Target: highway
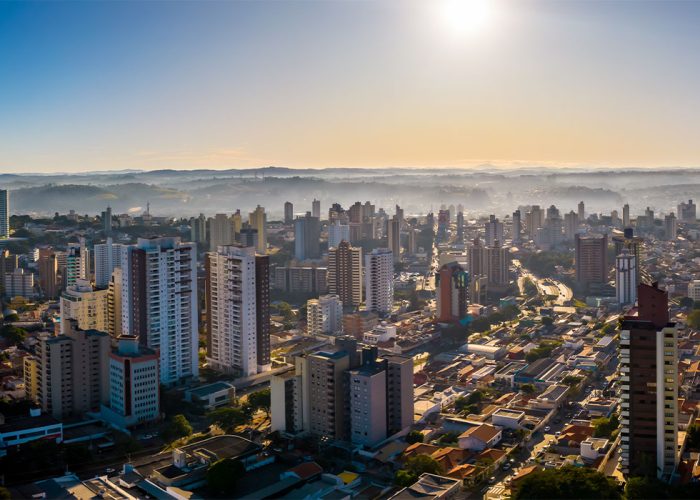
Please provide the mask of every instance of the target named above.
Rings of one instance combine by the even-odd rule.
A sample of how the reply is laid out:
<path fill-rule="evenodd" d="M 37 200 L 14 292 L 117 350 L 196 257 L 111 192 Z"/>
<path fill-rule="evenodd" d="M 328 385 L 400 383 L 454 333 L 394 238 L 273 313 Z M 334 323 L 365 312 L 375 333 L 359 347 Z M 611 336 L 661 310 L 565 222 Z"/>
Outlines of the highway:
<path fill-rule="evenodd" d="M 524 293 L 524 283 L 526 279 L 530 279 L 537 287 L 540 294 L 547 296 L 556 296 L 552 305 L 559 306 L 565 306 L 573 297 L 573 292 L 569 287 L 562 283 L 551 278 L 541 279 L 537 277 L 521 265 L 520 260 L 513 259 L 512 264 L 519 273 L 518 284 L 521 294 Z"/>

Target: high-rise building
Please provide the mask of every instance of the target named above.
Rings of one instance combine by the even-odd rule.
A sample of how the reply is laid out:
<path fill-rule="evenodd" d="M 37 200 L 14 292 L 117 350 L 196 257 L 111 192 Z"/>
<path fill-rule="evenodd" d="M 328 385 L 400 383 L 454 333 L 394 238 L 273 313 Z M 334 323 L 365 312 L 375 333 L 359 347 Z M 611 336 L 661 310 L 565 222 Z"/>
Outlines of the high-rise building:
<path fill-rule="evenodd" d="M 327 437 L 336 440 L 345 440 L 347 436 L 346 421 L 348 417 L 346 410 L 346 372 L 350 367 L 350 358 L 347 352 L 339 351 L 334 353 L 322 351 L 307 356 L 304 378 L 304 399 L 308 401 L 307 405 L 309 418 L 308 430 L 314 435 Z"/>
<path fill-rule="evenodd" d="M 69 243 L 66 254 L 66 270 L 63 282 L 64 287 L 73 286 L 79 278 L 85 280 L 89 278 L 89 257 L 84 238 L 80 238 L 80 243 Z"/>
<path fill-rule="evenodd" d="M 585 206 L 583 201 L 578 202 L 578 210 L 577 215 L 579 220 L 583 222 L 586 219 L 585 214 Z"/>
<path fill-rule="evenodd" d="M 635 303 L 637 296 L 637 289 L 638 281 L 636 273 L 636 257 L 632 254 L 627 249 L 623 249 L 622 253 L 616 257 L 616 292 L 617 300 L 620 305 L 629 305 Z"/>
<path fill-rule="evenodd" d="M 463 267 L 456 262 L 444 264 L 436 274 L 435 279 L 437 310 L 437 317 L 439 322 L 452 322 L 457 321 L 465 317 L 467 313 L 469 282 L 469 274 L 465 271 Z"/>
<path fill-rule="evenodd" d="M 417 230 L 411 227 L 409 227 L 407 231 L 407 254 L 411 256 L 415 255 L 418 249 L 417 246 Z"/>
<path fill-rule="evenodd" d="M 687 293 L 687 296 L 695 301 L 700 301 L 700 279 L 689 281 Z"/>
<path fill-rule="evenodd" d="M 414 406 L 413 375 L 413 360 L 411 356 L 397 355 L 386 355 L 382 357 L 386 361 L 387 375 L 387 388 L 386 392 L 387 400 L 387 428 L 388 436 L 392 436 L 413 424 Z"/>
<path fill-rule="evenodd" d="M 629 253 L 635 256 L 636 273 L 637 281 L 640 284 L 642 275 L 641 272 L 642 269 L 641 264 L 644 254 L 643 249 L 643 238 L 634 236 L 634 230 L 630 227 L 626 227 L 623 233 L 617 232 L 613 234 L 612 239 L 615 249 L 615 255 L 620 255 L 625 249 L 629 251 Z"/>
<path fill-rule="evenodd" d="M 395 215 L 393 218 L 387 221 L 387 235 L 388 247 L 393 253 L 394 262 L 401 262 L 401 221 Z"/>
<path fill-rule="evenodd" d="M 365 256 L 365 304 L 366 310 L 383 315 L 391 313 L 393 306 L 394 289 L 393 274 L 393 252 L 388 249 L 379 248 L 374 250 Z"/>
<path fill-rule="evenodd" d="M 241 213 L 239 209 L 237 209 L 235 213 L 231 216 L 232 224 L 233 222 L 234 233 L 236 236 L 240 233 L 243 226 L 243 222 Z"/>
<path fill-rule="evenodd" d="M 249 223 L 251 227 L 257 230 L 257 235 L 258 239 L 256 247 L 257 252 L 261 254 L 267 254 L 267 229 L 266 224 L 267 220 L 264 207 L 258 205 L 254 211 L 249 214 Z"/>
<path fill-rule="evenodd" d="M 159 355 L 157 351 L 139 344 L 138 338 L 131 336 L 119 336 L 117 347 L 109 353 L 108 367 L 109 381 L 109 401 L 101 406 L 101 416 L 109 423 L 120 429 L 124 429 L 160 419 Z"/>
<path fill-rule="evenodd" d="M 121 256 L 123 245 L 114 243 L 111 237 L 107 239 L 106 243 L 94 245 L 94 262 L 95 284 L 96 288 L 101 289 L 107 288 L 111 279 L 112 272 L 121 265 Z"/>
<path fill-rule="evenodd" d="M 607 282 L 608 276 L 607 251 L 607 235 L 581 235 L 577 234 L 575 238 L 575 258 L 576 280 L 582 287 L 586 288 L 592 285 L 603 284 Z"/>
<path fill-rule="evenodd" d="M 203 213 L 196 217 L 190 218 L 190 228 L 191 226 L 190 237 L 191 241 L 198 243 L 203 243 L 207 241 L 207 220 Z"/>
<path fill-rule="evenodd" d="M 328 259 L 327 280 L 327 288 L 329 294 L 338 295 L 341 301 L 345 307 L 357 307 L 361 304 L 363 296 L 363 284 L 362 251 L 361 247 L 352 247 L 348 241 L 342 241 L 337 247 L 329 249 Z"/>
<path fill-rule="evenodd" d="M 98 411 L 101 405 L 107 402 L 109 393 L 108 358 L 110 347 L 110 338 L 106 333 L 93 330 L 80 330 L 74 322 L 68 320 L 69 326 L 64 334 L 56 336 L 41 336 L 37 346 L 36 368 L 38 389 L 36 403 L 40 405 L 43 411 L 59 419 L 83 414 L 89 411 Z"/>
<path fill-rule="evenodd" d="M 285 224 L 290 224 L 293 222 L 294 218 L 293 205 L 291 202 L 287 201 L 284 205 L 284 220 Z"/>
<path fill-rule="evenodd" d="M 623 207 L 623 228 L 626 228 L 631 227 L 630 213 L 630 209 L 629 204 L 625 204 Z"/>
<path fill-rule="evenodd" d="M 672 211 L 669 215 L 665 216 L 664 222 L 665 236 L 666 240 L 675 240 L 677 237 L 677 222 L 676 217 Z"/>
<path fill-rule="evenodd" d="M 564 219 L 564 229 L 565 239 L 568 241 L 574 241 L 578 229 L 579 221 L 579 216 L 575 211 L 571 211 L 565 214 Z"/>
<path fill-rule="evenodd" d="M 58 264 L 57 257 L 52 247 L 39 248 L 39 259 L 38 263 L 39 281 L 40 286 L 43 296 L 51 300 L 58 298 L 59 291 Z"/>
<path fill-rule="evenodd" d="M 483 276 L 487 278 L 488 288 L 495 290 L 504 290 L 510 285 L 510 252 L 508 248 L 500 246 L 488 247 L 484 247 L 477 237 L 467 250 L 467 254 L 468 270 L 469 276 L 472 281 L 476 280 L 478 276 Z"/>
<path fill-rule="evenodd" d="M 490 215 L 489 221 L 485 223 L 485 236 L 486 246 L 490 247 L 494 245 L 497 240 L 501 245 L 505 243 L 504 238 L 504 230 L 503 223 L 498 220 L 494 215 Z"/>
<path fill-rule="evenodd" d="M 327 267 L 311 265 L 305 266 L 279 266 L 274 268 L 274 278 L 271 278 L 271 286 L 276 289 L 292 293 L 298 293 L 318 295 L 327 293 Z"/>
<path fill-rule="evenodd" d="M 160 352 L 160 383 L 169 385 L 198 376 L 198 336 L 196 247 L 194 243 L 182 243 L 178 237 L 161 237 L 157 238 L 139 238 L 137 244 L 126 246 L 122 252 L 122 334 L 137 336 L 141 344 Z"/>
<path fill-rule="evenodd" d="M 109 329 L 108 289 L 94 290 L 89 281 L 80 279 L 74 284 L 68 287 L 60 296 L 61 333 L 65 335 L 70 327 L 70 320 L 75 320 L 78 328 L 82 330 L 95 330 L 108 333 Z"/>
<path fill-rule="evenodd" d="M 324 295 L 316 299 L 311 299 L 307 301 L 307 331 L 309 335 L 338 335 L 342 334 L 343 324 L 343 305 L 340 299 L 337 295 Z"/>
<path fill-rule="evenodd" d="M 220 213 L 216 215 L 208 220 L 209 230 L 209 245 L 210 251 L 215 251 L 219 246 L 226 245 L 232 245 L 235 241 L 235 234 L 232 220 L 225 214 Z"/>
<path fill-rule="evenodd" d="M 106 235 L 111 234 L 112 230 L 112 210 L 110 206 L 106 206 L 108 207 L 101 213 L 101 217 L 103 224 L 103 230 Z"/>
<path fill-rule="evenodd" d="M 320 219 L 311 215 L 308 211 L 304 217 L 298 217 L 295 221 L 295 258 L 298 260 L 312 260 L 319 259 L 321 255 L 320 248 Z"/>
<path fill-rule="evenodd" d="M 532 205 L 529 211 L 526 215 L 526 221 L 527 231 L 530 239 L 534 239 L 537 233 L 537 229 L 538 229 L 544 226 L 545 213 L 540 207 L 539 205 Z"/>
<path fill-rule="evenodd" d="M 108 333 L 115 338 L 121 335 L 122 329 L 122 272 L 121 268 L 115 268 L 110 280 L 108 287 L 107 303 L 108 305 Z"/>
<path fill-rule="evenodd" d="M 269 369 L 269 268 L 266 264 L 268 256 L 256 256 L 254 247 L 221 246 L 217 252 L 208 252 L 206 263 L 206 303 L 209 319 L 207 323 L 207 360 L 214 369 L 243 376 L 250 376 Z"/>
<path fill-rule="evenodd" d="M 384 363 L 363 360 L 363 366 L 349 372 L 350 387 L 349 391 L 350 407 L 350 438 L 353 444 L 373 446 L 387 438 L 387 373 Z"/>
<path fill-rule="evenodd" d="M 328 232 L 329 230 L 328 244 L 329 248 L 336 247 L 344 240 L 346 241 L 350 241 L 350 229 L 348 224 L 343 224 L 339 219 L 329 225 Z"/>
<path fill-rule="evenodd" d="M 9 190 L 0 190 L 0 239 L 4 238 L 8 238 L 10 235 L 10 225 L 9 221 L 10 213 L 10 209 Z"/>
<path fill-rule="evenodd" d="M 320 219 L 321 210 L 320 205 L 320 200 L 314 199 L 312 202 L 312 209 L 311 213 L 312 217 L 314 217 L 318 219 Z"/>
<path fill-rule="evenodd" d="M 517 244 L 521 242 L 522 226 L 521 215 L 521 211 L 518 209 L 513 212 L 512 217 L 512 243 Z"/>
<path fill-rule="evenodd" d="M 257 229 L 251 227 L 245 223 L 238 233 L 238 241 L 241 246 L 246 247 L 251 247 L 258 248 L 258 233 Z"/>
<path fill-rule="evenodd" d="M 677 211 L 679 220 L 686 222 L 695 222 L 697 215 L 697 209 L 695 204 L 692 199 L 689 199 L 687 203 L 681 202 L 677 207 Z"/>
<path fill-rule="evenodd" d="M 34 275 L 30 272 L 25 273 L 25 269 L 21 268 L 18 268 L 10 273 L 4 273 L 4 294 L 6 298 L 20 297 L 29 298 L 33 298 L 36 296 L 36 292 L 34 288 Z"/>
<path fill-rule="evenodd" d="M 623 473 L 627 475 L 655 473 L 661 479 L 670 479 L 678 464 L 678 345 L 677 330 L 674 323 L 669 322 L 668 295 L 655 284 L 651 285 L 640 284 L 638 288 L 638 307 L 625 316 L 620 329 L 621 413 L 621 464 Z"/>

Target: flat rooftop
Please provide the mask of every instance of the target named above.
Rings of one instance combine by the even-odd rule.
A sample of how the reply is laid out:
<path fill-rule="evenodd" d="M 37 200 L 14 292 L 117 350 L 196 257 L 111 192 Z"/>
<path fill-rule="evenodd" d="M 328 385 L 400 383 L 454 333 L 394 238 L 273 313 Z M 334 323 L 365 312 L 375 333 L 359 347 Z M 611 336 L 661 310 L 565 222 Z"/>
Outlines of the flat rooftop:
<path fill-rule="evenodd" d="M 219 381 L 188 390 L 187 392 L 189 392 L 193 395 L 200 398 L 219 392 L 226 390 L 231 389 L 233 386 L 225 382 Z"/>

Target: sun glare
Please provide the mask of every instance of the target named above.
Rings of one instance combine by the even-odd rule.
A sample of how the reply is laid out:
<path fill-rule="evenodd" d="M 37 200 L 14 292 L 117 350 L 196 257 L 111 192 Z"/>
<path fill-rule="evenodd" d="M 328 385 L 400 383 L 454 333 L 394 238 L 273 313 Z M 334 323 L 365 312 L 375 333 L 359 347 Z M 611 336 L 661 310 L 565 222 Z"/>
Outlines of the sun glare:
<path fill-rule="evenodd" d="M 494 0 L 442 0 L 439 3 L 440 12 L 439 13 L 442 19 L 442 23 L 448 33 L 454 36 L 469 36 L 476 35 L 485 31 L 491 24 L 495 9 Z"/>

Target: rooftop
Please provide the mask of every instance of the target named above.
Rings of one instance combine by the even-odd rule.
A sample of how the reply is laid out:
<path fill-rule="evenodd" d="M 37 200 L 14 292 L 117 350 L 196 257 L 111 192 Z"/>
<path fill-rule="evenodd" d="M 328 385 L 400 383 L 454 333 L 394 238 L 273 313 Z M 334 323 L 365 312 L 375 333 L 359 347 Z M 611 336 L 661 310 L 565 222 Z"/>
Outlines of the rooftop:
<path fill-rule="evenodd" d="M 188 392 L 197 397 L 201 398 L 215 393 L 233 388 L 231 384 L 224 382 L 218 381 L 220 382 L 216 382 L 191 389 Z"/>

